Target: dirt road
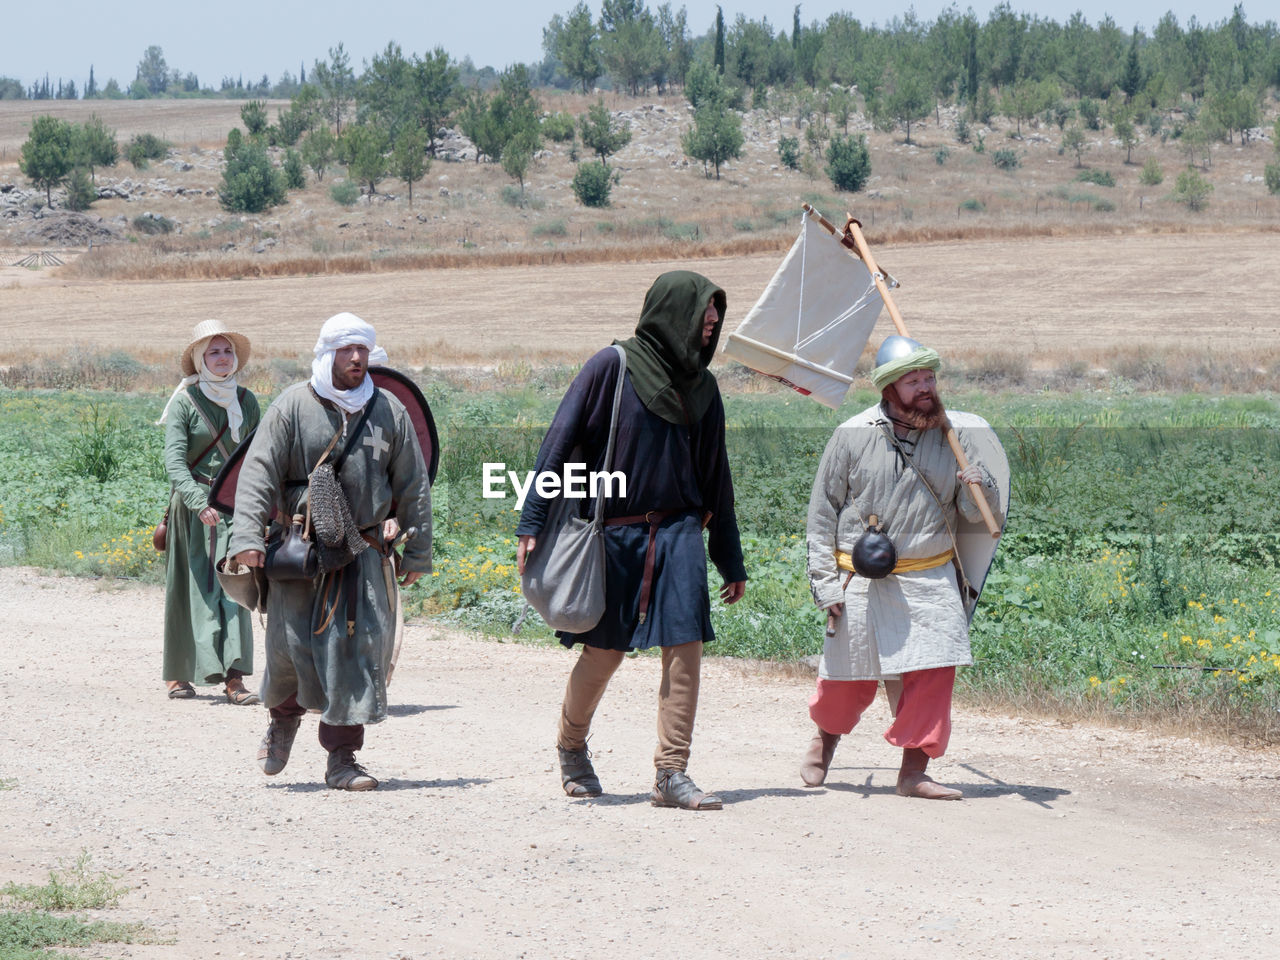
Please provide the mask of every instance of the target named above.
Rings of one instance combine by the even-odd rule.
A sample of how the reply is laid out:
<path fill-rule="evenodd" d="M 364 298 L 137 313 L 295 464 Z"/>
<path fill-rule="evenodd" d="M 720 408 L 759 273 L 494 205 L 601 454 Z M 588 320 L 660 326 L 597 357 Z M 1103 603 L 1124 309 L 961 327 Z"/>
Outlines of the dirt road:
<path fill-rule="evenodd" d="M 592 744 L 607 795 L 596 802 L 570 801 L 560 792 L 551 745 L 569 655 L 559 648 L 500 643 L 428 626 L 411 626 L 391 693 L 391 718 L 370 731 L 362 759 L 385 782 L 375 793 L 347 795 L 325 789 L 313 719 L 306 722 L 288 769 L 265 779 L 252 758 L 267 716 L 261 708 L 232 707 L 205 688 L 195 701 L 169 702 L 158 679 L 162 598 L 157 589 L 45 577 L 25 569 L 0 569 L 0 617 L 6 624 L 7 669 L 0 676 L 0 778 L 17 784 L 0 792 L 0 881 L 42 882 L 56 861 L 88 850 L 95 866 L 120 872 L 130 889 L 113 919 L 139 920 L 173 940 L 168 945 L 96 946 L 85 957 L 218 958 L 819 957 L 1190 958 L 1280 955 L 1275 905 L 1280 894 L 1280 756 L 1132 733 L 957 711 L 952 750 L 934 772 L 968 793 L 961 804 L 904 800 L 892 792 L 897 757 L 879 736 L 886 719 L 881 702 L 840 748 L 827 789 L 803 789 L 794 770 L 810 729 L 804 711 L 810 683 L 719 660 L 707 662 L 691 773 L 726 801 L 722 812 L 694 814 L 649 806 L 657 663 L 645 658 L 624 664 L 601 707 Z"/>
<path fill-rule="evenodd" d="M 739 323 L 771 277 L 781 257 L 772 255 L 721 260 L 427 271 L 259 280 L 130 283 L 59 280 L 55 272 L 0 267 L 0 361 L 63 351 L 77 344 L 177 354 L 195 322 L 210 317 L 224 317 L 251 335 L 257 352 L 293 357 L 308 351 L 324 318 L 351 309 L 374 323 L 392 354 L 416 364 L 447 364 L 464 357 L 488 363 L 543 352 L 581 359 L 633 326 L 645 289 L 662 270 L 684 268 L 702 271 L 727 288 L 730 328 Z M 895 296 L 913 335 L 943 351 L 1017 350 L 1049 362 L 1119 348 L 1133 351 L 1156 348 L 1192 351 L 1273 350 L 1280 337 L 1280 274 L 1264 267 L 1273 260 L 1274 233 L 1246 233 L 1075 238 L 904 245 L 877 250 L 877 257 L 903 284 Z M 892 330 L 886 315 L 874 340 Z"/>

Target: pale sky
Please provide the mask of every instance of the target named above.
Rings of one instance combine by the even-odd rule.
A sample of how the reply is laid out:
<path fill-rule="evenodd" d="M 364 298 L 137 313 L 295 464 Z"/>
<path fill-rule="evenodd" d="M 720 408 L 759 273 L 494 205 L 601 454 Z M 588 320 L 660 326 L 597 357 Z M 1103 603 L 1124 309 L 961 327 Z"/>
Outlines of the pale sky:
<path fill-rule="evenodd" d="M 26 86 L 48 73 L 55 87 L 58 77 L 74 80 L 81 91 L 92 63 L 99 87 L 112 77 L 127 88 L 148 45 L 161 46 L 169 68 L 196 74 L 202 86 L 217 88 L 223 75 L 257 80 L 266 73 L 274 83 L 285 70 L 297 77 L 300 65 L 326 58 L 328 49 L 342 41 L 358 75 L 365 61 L 394 39 L 407 54 L 423 53 L 440 44 L 458 61 L 468 54 L 477 66 L 503 67 L 517 61 L 540 61 L 542 30 L 554 13 L 568 13 L 576 0 L 376 0 L 368 4 L 319 0 L 303 3 L 292 0 L 211 0 L 207 3 L 136 0 L 120 5 L 74 0 L 45 4 L 10 0 L 3 15 L 4 41 L 0 46 L 0 75 L 17 78 Z M 1040 0 L 1010 1 L 1013 10 L 1063 22 L 1077 9 L 1093 24 L 1110 11 L 1123 30 L 1137 25 L 1148 32 L 1170 10 L 1184 26 L 1193 14 L 1203 23 L 1217 22 L 1231 15 L 1231 0 L 1208 4 L 1181 0 L 1089 0 L 1063 4 Z M 930 21 L 951 4 L 937 0 L 910 3 L 893 0 L 871 5 L 844 0 L 805 0 L 801 5 L 802 21 L 823 20 L 833 11 L 848 10 L 865 23 L 884 22 L 913 8 L 921 21 Z M 774 28 L 790 30 L 794 0 L 720 0 L 728 25 L 740 13 L 753 20 L 766 15 Z M 715 0 L 671 0 L 673 10 L 685 6 L 692 35 L 702 35 L 713 25 Z M 962 12 L 971 7 L 982 21 L 996 4 L 991 0 L 956 5 Z M 1245 12 L 1252 23 L 1267 19 L 1266 5 L 1246 2 Z M 601 0 L 587 3 L 598 17 Z"/>

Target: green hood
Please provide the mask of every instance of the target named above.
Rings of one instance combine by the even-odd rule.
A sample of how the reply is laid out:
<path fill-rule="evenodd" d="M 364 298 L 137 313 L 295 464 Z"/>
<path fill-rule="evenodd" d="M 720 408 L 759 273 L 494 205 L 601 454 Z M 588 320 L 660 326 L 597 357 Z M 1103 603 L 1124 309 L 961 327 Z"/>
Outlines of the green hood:
<path fill-rule="evenodd" d="M 701 419 L 716 395 L 716 381 L 707 368 L 715 353 L 724 320 L 726 301 L 725 292 L 705 277 L 689 271 L 674 271 L 660 275 L 646 294 L 643 310 L 633 338 L 617 342 L 626 350 L 628 370 L 639 398 L 652 413 L 674 424 L 691 425 Z M 702 320 L 707 304 L 714 301 L 720 317 L 708 346 L 702 346 Z"/>

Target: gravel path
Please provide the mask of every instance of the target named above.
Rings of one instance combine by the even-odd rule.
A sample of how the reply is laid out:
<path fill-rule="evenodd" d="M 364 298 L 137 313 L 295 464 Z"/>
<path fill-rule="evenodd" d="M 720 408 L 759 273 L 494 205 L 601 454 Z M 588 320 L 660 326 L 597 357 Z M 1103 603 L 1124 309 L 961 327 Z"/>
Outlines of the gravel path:
<path fill-rule="evenodd" d="M 111 919 L 142 921 L 172 942 L 159 945 L 104 945 L 75 952 L 88 957 L 185 958 L 674 957 L 1136 957 L 1279 956 L 1280 752 L 1251 752 L 1135 733 L 957 711 L 950 755 L 933 766 L 937 779 L 966 789 L 961 804 L 905 800 L 893 794 L 897 755 L 878 735 L 887 721 L 882 700 L 839 749 L 827 789 L 804 790 L 794 771 L 810 732 L 804 705 L 812 682 L 721 660 L 707 661 L 691 774 L 726 800 L 722 812 L 695 814 L 649 806 L 658 663 L 647 657 L 623 664 L 601 708 L 592 742 L 607 795 L 596 802 L 570 801 L 560 791 L 551 742 L 570 655 L 558 648 L 496 642 L 427 625 L 410 626 L 391 692 L 391 719 L 370 731 L 361 758 L 384 783 L 374 794 L 327 791 L 313 718 L 306 721 L 287 771 L 265 779 L 252 759 L 267 717 L 261 708 L 234 708 L 206 687 L 196 701 L 167 701 L 159 677 L 162 594 L 154 588 L 51 577 L 12 567 L 0 570 L 0 606 L 11 667 L 0 676 L 0 779 L 17 784 L 0 792 L 0 881 L 41 882 L 56 863 L 88 850 L 94 867 L 119 871 L 130 890 Z"/>

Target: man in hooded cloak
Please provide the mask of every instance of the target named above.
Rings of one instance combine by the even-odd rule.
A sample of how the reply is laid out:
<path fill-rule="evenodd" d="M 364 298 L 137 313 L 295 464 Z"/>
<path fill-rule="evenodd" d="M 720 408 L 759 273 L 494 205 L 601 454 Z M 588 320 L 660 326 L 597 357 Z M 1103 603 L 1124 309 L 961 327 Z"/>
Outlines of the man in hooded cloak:
<path fill-rule="evenodd" d="M 746 580 L 725 442 L 724 409 L 716 380 L 707 368 L 717 346 L 726 307 L 725 292 L 697 273 L 677 271 L 661 275 L 648 291 L 634 337 L 617 343 L 626 351 L 626 365 L 612 469 L 626 476 L 626 493 L 605 499 L 606 605 L 601 622 L 583 634 L 558 634 L 564 646 L 584 645 L 568 681 L 557 738 L 562 784 L 569 797 L 595 797 L 603 792 L 586 747 L 591 721 L 610 678 L 629 651 L 660 647 L 663 667 L 659 694 L 654 805 L 700 810 L 719 809 L 722 801 L 699 790 L 687 774 L 704 643 L 713 640 L 706 563 L 708 552 L 722 579 L 721 600 L 729 605 L 742 597 Z M 565 394 L 540 449 L 535 470 L 559 473 L 573 450 L 580 447 L 587 471 L 599 470 L 603 463 L 620 363 L 615 349 L 607 347 L 588 360 Z M 518 525 L 518 565 L 522 571 L 544 525 L 549 502 L 532 489 Z"/>

